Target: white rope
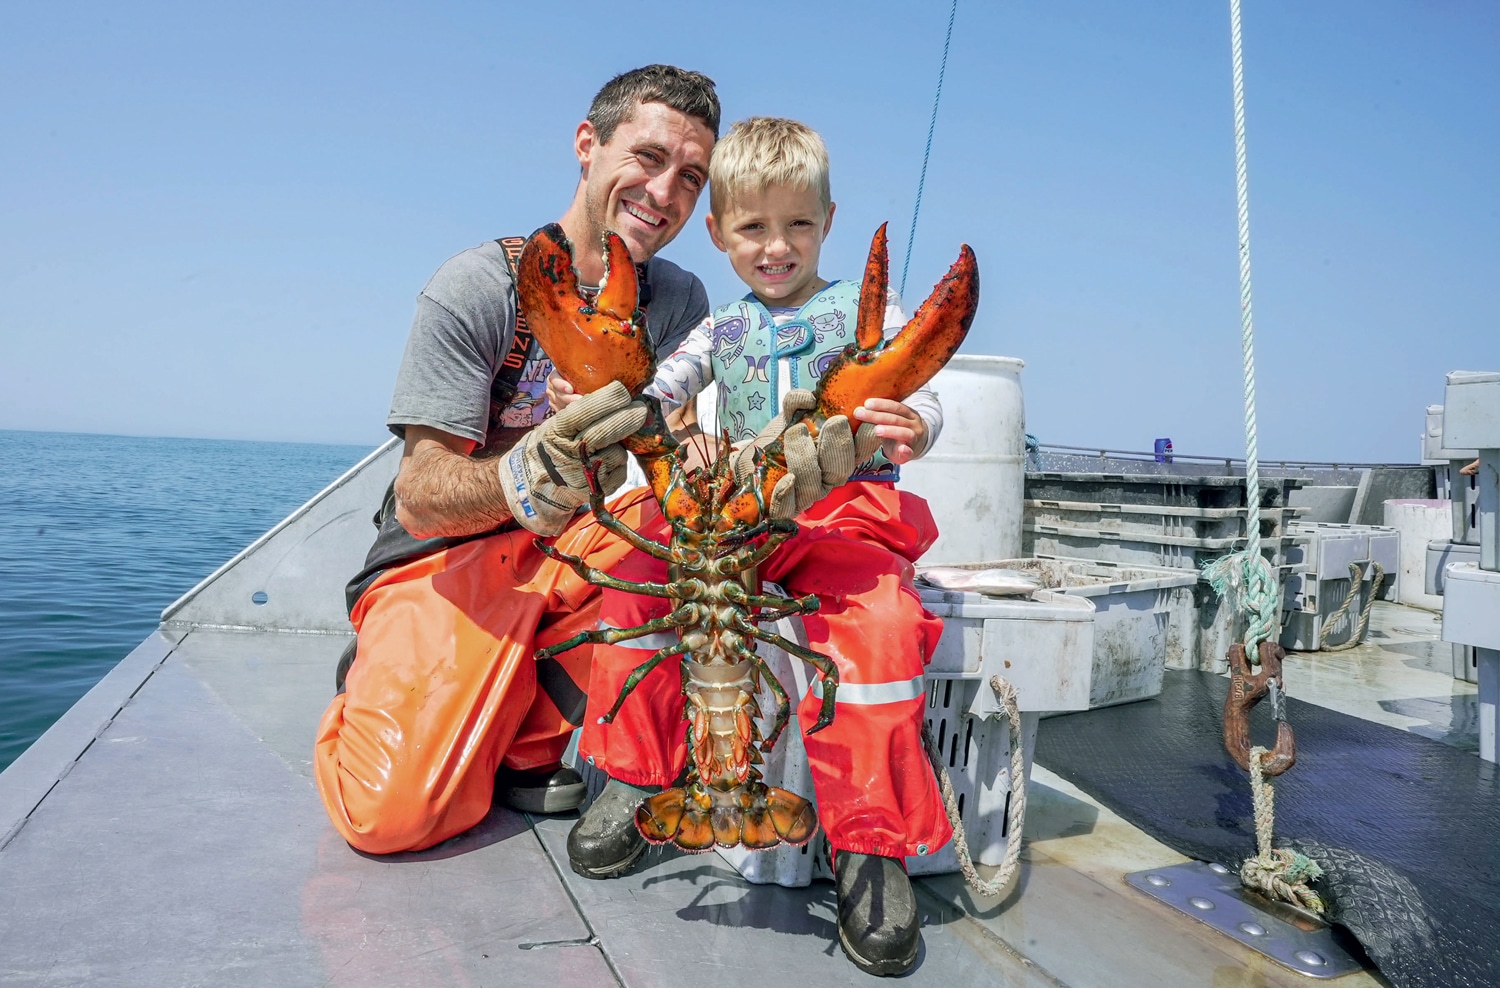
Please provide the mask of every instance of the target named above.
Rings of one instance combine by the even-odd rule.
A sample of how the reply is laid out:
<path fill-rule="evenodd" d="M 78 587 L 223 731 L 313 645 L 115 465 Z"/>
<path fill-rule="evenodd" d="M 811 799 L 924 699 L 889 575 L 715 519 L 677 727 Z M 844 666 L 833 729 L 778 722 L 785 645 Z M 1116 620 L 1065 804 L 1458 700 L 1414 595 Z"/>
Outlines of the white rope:
<path fill-rule="evenodd" d="M 1240 574 L 1233 574 L 1227 557 L 1207 568 L 1215 588 L 1230 584 L 1234 575 L 1241 577 L 1242 604 L 1249 618 L 1245 645 L 1248 662 L 1259 662 L 1259 641 L 1274 640 L 1280 605 L 1280 588 L 1273 571 L 1260 552 L 1260 497 L 1251 286 L 1247 156 L 1240 0 L 1230 0 L 1241 310 L 1246 446 L 1247 541 Z M 1324 904 L 1309 884 L 1322 874 L 1317 864 L 1299 853 L 1273 847 L 1274 790 L 1262 773 L 1265 748 L 1255 747 L 1250 754 L 1250 775 L 1258 849 L 1257 855 L 1243 863 L 1242 884 L 1321 913 Z"/>
<path fill-rule="evenodd" d="M 1265 747 L 1253 747 L 1250 756 L 1250 773 L 1258 854 L 1242 862 L 1241 882 L 1271 898 L 1297 905 L 1321 915 L 1326 911 L 1326 904 L 1311 884 L 1322 876 L 1322 869 L 1311 859 L 1297 851 L 1273 847 L 1274 809 L 1274 789 L 1272 783 L 1264 777 L 1262 760 L 1267 753 Z"/>
<path fill-rule="evenodd" d="M 953 841 L 960 868 L 969 887 L 983 896 L 998 896 L 1008 886 L 1018 866 L 1026 808 L 1026 781 L 1024 747 L 1017 689 L 1000 675 L 991 676 L 989 685 L 1006 710 L 1009 721 L 1011 754 L 1010 779 L 1011 795 L 1007 820 L 1007 846 L 1002 862 L 993 878 L 987 882 L 980 876 L 972 860 L 954 788 L 947 769 L 927 727 L 923 728 L 924 745 L 935 772 L 953 833 Z"/>
<path fill-rule="evenodd" d="M 1240 589 L 1240 604 L 1249 617 L 1245 645 L 1251 663 L 1258 662 L 1258 642 L 1274 638 L 1280 603 L 1279 587 L 1274 573 L 1261 554 L 1259 478 L 1249 232 L 1248 178 L 1240 7 L 1239 0 L 1230 0 L 1231 17 L 1238 236 L 1246 447 L 1246 515 L 1247 541 L 1244 551 L 1215 561 L 1207 568 L 1208 579 L 1222 595 L 1228 586 Z"/>

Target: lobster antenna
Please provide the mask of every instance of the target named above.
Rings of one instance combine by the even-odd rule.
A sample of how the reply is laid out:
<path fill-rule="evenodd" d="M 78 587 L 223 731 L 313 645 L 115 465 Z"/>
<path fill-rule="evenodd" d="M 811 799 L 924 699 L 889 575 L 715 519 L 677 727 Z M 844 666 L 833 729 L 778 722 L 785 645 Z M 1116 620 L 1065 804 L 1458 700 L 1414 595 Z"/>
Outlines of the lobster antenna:
<path fill-rule="evenodd" d="M 953 0 L 951 7 L 932 112 L 910 229 L 907 243 L 900 287 L 901 296 L 904 299 L 908 271 L 912 253 L 916 229 L 935 130 L 936 123 L 956 15 L 958 0 Z"/>

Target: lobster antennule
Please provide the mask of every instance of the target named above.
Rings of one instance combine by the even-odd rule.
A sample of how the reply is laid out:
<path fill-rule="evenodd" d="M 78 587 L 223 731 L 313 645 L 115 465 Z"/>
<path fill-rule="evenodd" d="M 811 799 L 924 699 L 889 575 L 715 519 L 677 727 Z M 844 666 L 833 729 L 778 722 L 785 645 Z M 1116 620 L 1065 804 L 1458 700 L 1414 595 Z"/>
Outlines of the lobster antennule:
<path fill-rule="evenodd" d="M 817 389 L 818 413 L 825 418 L 841 414 L 849 415 L 871 397 L 901 401 L 928 382 L 947 362 L 962 343 L 972 323 L 978 304 L 979 279 L 976 258 L 968 245 L 963 245 L 956 261 L 901 331 L 893 338 L 874 348 L 861 345 L 866 318 L 878 319 L 873 306 L 884 312 L 884 294 L 872 292 L 868 280 L 862 290 L 860 321 L 861 342 L 847 347 L 821 376 Z M 878 302 L 870 301 L 880 294 Z"/>
<path fill-rule="evenodd" d="M 859 310 L 856 328 L 856 343 L 861 350 L 870 350 L 879 347 L 883 339 L 884 319 L 889 281 L 888 272 L 887 224 L 883 222 L 873 236 L 861 286 Z"/>
<path fill-rule="evenodd" d="M 595 304 L 582 297 L 573 265 L 573 247 L 560 225 L 554 223 L 537 230 L 526 242 L 517 263 L 517 295 L 529 328 L 560 374 L 580 393 L 589 393 L 617 379 L 636 395 L 653 379 L 656 359 L 638 309 L 638 282 L 628 249 L 616 233 L 607 230 L 603 244 L 608 277 Z"/>

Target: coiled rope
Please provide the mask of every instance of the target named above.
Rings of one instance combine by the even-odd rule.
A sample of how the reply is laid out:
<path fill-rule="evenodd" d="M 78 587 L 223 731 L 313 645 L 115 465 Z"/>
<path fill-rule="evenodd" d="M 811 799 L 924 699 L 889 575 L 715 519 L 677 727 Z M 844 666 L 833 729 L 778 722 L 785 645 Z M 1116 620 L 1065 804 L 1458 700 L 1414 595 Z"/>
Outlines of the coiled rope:
<path fill-rule="evenodd" d="M 1320 650 L 1335 651 L 1351 649 L 1363 643 L 1368 629 L 1368 624 L 1375 600 L 1378 596 L 1384 580 L 1385 572 L 1381 564 L 1372 560 L 1371 564 L 1373 576 L 1371 589 L 1362 609 L 1354 632 L 1348 640 L 1340 644 L 1332 645 L 1327 644 L 1334 628 L 1341 623 L 1358 594 L 1363 582 L 1363 573 L 1359 562 L 1349 563 L 1350 579 L 1350 589 L 1340 607 L 1323 622 L 1319 638 Z"/>
<path fill-rule="evenodd" d="M 972 860 L 953 784 L 927 725 L 923 726 L 923 743 L 938 780 L 946 812 L 953 831 L 953 841 L 962 874 L 971 889 L 983 896 L 998 896 L 1008 886 L 1018 866 L 1026 808 L 1026 782 L 1024 750 L 1017 689 L 1000 675 L 991 676 L 989 685 L 1005 709 L 1009 721 L 1011 757 L 1009 810 L 1007 820 L 1007 842 L 1005 855 L 994 877 L 987 881 L 980 876 Z"/>
<path fill-rule="evenodd" d="M 916 228 L 935 131 L 936 123 L 956 15 L 957 4 L 958 0 L 953 0 L 951 7 L 930 123 L 908 239 L 900 286 L 900 294 L 904 298 L 909 267 L 913 249 Z"/>
<path fill-rule="evenodd" d="M 1280 587 L 1271 566 L 1261 554 L 1258 455 L 1249 232 L 1248 177 L 1240 0 L 1230 0 L 1240 289 L 1246 447 L 1247 544 L 1243 552 L 1228 555 L 1210 563 L 1203 571 L 1214 590 L 1227 600 L 1234 597 L 1247 616 L 1246 655 L 1251 665 L 1259 662 L 1259 642 L 1274 639 L 1280 610 Z M 1258 853 L 1242 865 L 1241 877 L 1243 884 L 1284 901 L 1321 912 L 1322 901 L 1308 884 L 1322 874 L 1319 865 L 1298 852 L 1272 847 L 1274 823 L 1274 789 L 1262 772 L 1266 749 L 1257 746 L 1250 751 L 1250 780 L 1254 803 Z M 1285 719 L 1280 684 L 1272 679 L 1271 697 L 1277 720 Z"/>

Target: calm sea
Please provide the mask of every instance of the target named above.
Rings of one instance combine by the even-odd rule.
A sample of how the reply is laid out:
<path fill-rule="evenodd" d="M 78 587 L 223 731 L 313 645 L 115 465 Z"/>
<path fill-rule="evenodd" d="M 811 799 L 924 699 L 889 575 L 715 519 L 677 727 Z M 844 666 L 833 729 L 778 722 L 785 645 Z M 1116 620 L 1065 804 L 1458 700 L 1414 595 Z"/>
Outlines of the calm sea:
<path fill-rule="evenodd" d="M 161 610 L 370 452 L 366 447 L 0 431 L 0 771 L 5 768 L 60 715 L 156 627 Z"/>

